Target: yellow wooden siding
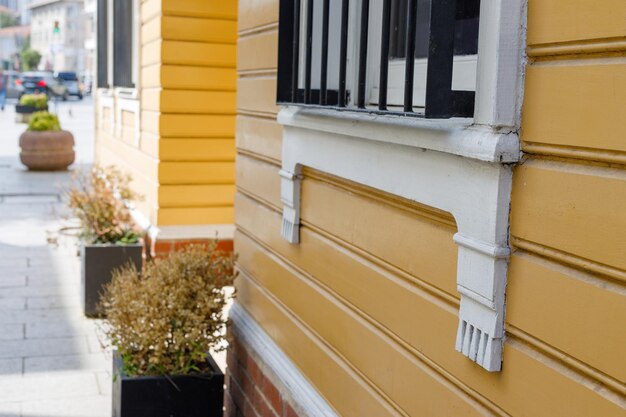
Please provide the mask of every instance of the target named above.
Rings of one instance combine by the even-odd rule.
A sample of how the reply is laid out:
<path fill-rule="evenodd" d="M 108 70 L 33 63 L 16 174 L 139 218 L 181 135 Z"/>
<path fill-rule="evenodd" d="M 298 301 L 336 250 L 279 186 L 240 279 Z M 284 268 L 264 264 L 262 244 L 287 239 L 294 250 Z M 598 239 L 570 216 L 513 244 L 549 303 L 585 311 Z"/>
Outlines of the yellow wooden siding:
<path fill-rule="evenodd" d="M 621 61 L 560 60 L 553 66 L 545 45 L 570 41 L 624 36 L 623 15 L 607 17 L 606 9 L 591 1 L 530 0 L 529 51 L 540 56 L 528 68 L 522 127 L 525 150 L 530 149 L 531 159 L 515 171 L 512 214 L 512 241 L 516 250 L 510 263 L 504 371 L 489 374 L 454 350 L 458 315 L 454 221 L 448 214 L 305 168 L 302 186 L 302 223 L 300 244 L 293 246 L 280 237 L 281 213 L 280 187 L 281 127 L 276 123 L 275 82 L 277 0 L 240 0 L 238 48 L 236 218 L 238 230 L 235 244 L 243 274 L 237 281 L 239 303 L 247 309 L 340 414 L 348 416 L 439 415 L 590 416 L 622 416 L 626 405 L 625 362 L 617 363 L 626 341 L 619 317 L 625 317 L 624 264 L 626 243 L 619 233 L 624 229 L 623 166 L 581 163 L 604 152 L 605 161 L 624 151 L 619 128 L 623 106 Z M 561 24 L 562 16 L 568 16 L 576 25 Z M 534 158 L 532 154 L 544 152 L 550 157 Z M 616 11 L 622 4 L 610 1 Z"/>
<path fill-rule="evenodd" d="M 235 152 L 234 141 L 232 138 L 224 139 L 192 139 L 177 138 L 173 139 L 161 139 L 159 146 L 159 154 L 161 160 L 170 162 L 175 161 L 234 161 L 235 157 Z"/>
<path fill-rule="evenodd" d="M 527 158 L 514 172 L 511 218 L 511 240 L 516 250 L 510 262 L 507 292 L 507 317 L 509 335 L 532 339 L 566 367 L 585 377 L 579 384 L 594 387 L 603 397 L 617 405 L 623 414 L 626 407 L 626 362 L 622 360 L 626 338 L 623 323 L 626 312 L 626 240 L 620 232 L 626 228 L 625 206 L 626 202 L 626 149 L 620 130 L 624 122 L 626 83 L 622 54 L 626 41 L 626 3 L 620 0 L 594 1 L 530 0 L 529 5 L 528 30 L 528 50 L 530 58 L 527 68 L 522 123 L 522 146 Z M 584 404 L 589 415 L 604 415 L 597 405 Z M 573 399 L 574 394 L 564 394 Z"/>
<path fill-rule="evenodd" d="M 262 30 L 267 26 L 276 26 L 278 21 L 278 6 L 279 0 L 239 0 L 239 17 L 238 22 L 240 32 L 244 33 L 253 29 Z"/>
<path fill-rule="evenodd" d="M 578 375 L 578 381 L 572 380 L 573 374 L 563 374 L 564 369 L 529 339 L 511 335 L 505 350 L 507 373 L 485 373 L 454 351 L 458 305 L 455 299 L 424 285 L 413 277 L 344 242 L 305 226 L 301 232 L 301 243 L 294 247 L 279 236 L 281 218 L 280 212 L 261 206 L 255 201 L 240 195 L 236 200 L 236 220 L 241 234 L 236 239 L 241 267 L 275 296 L 277 302 L 289 307 L 302 322 L 315 328 L 319 338 L 332 345 L 351 366 L 368 375 L 367 382 L 387 393 L 390 404 L 413 404 L 403 406 L 408 415 L 442 415 L 414 411 L 429 395 L 413 399 L 418 403 L 412 403 L 408 393 L 390 392 L 391 386 L 378 378 L 393 377 L 396 384 L 412 387 L 420 392 L 429 390 L 416 385 L 420 379 L 414 375 L 410 377 L 405 372 L 421 372 L 429 374 L 443 385 L 455 383 L 454 396 L 435 404 L 458 401 L 479 402 L 493 414 L 529 415 L 536 416 L 567 415 L 586 416 L 590 410 L 604 410 L 607 415 L 619 415 L 619 408 L 594 391 L 592 381 Z M 541 381 L 548 378 L 553 392 L 577 392 L 576 401 L 544 395 L 545 387 L 540 384 L 531 387 L 528 381 Z M 353 213 L 347 209 L 346 196 L 340 196 L 334 208 L 344 220 Z M 350 334 L 358 326 L 375 327 L 376 337 Z M 292 288 L 293 281 L 312 281 L 316 289 Z M 355 314 L 366 319 L 366 323 L 349 325 L 342 321 Z M 289 334 L 278 337 L 286 344 L 293 343 Z M 280 265 L 268 261 L 266 257 L 280 257 Z M 403 363 L 404 372 L 394 369 L 391 364 Z M 413 252 L 411 247 L 395 247 L 399 251 Z M 379 346 L 370 352 L 362 346 Z M 324 337 L 325 332 L 335 333 L 338 329 L 341 333 Z M 310 300 L 314 304 L 307 308 L 304 299 Z M 380 216 L 385 216 L 388 209 L 381 208 Z M 534 404 L 527 405 L 527 398 L 533 398 Z"/>
<path fill-rule="evenodd" d="M 275 76 L 261 76 L 259 77 L 253 77 L 239 78 L 237 85 L 237 107 L 240 112 L 245 114 L 250 113 L 269 116 L 275 116 L 279 110 L 276 104 L 276 81 Z"/>
<path fill-rule="evenodd" d="M 620 93 L 626 91 L 626 63 L 618 60 L 599 63 L 595 60 L 580 61 L 573 65 L 565 65 L 559 60 L 558 65 L 546 63 L 530 66 L 526 73 L 525 96 L 522 128 L 524 141 L 579 148 L 598 149 L 626 153 L 626 143 L 623 132 L 626 127 L 626 94 Z M 626 20 L 626 15 L 621 20 Z"/>
<path fill-rule="evenodd" d="M 528 0 L 528 44 L 582 41 L 604 39 L 620 37 L 626 37 L 626 26 L 624 22 L 626 14 L 626 3 L 622 0 L 603 0 L 599 2 L 595 0 Z"/>
<path fill-rule="evenodd" d="M 258 71 L 275 69 L 278 61 L 277 50 L 275 46 L 278 42 L 278 29 L 253 35 L 240 39 L 238 43 L 237 66 L 239 71 Z M 268 51 L 268 53 L 259 54 L 258 51 Z"/>
<path fill-rule="evenodd" d="M 160 208 L 158 212 L 158 224 L 164 226 L 198 225 L 215 224 L 233 224 L 234 218 L 232 203 L 224 207 L 198 207 L 176 208 Z"/>
<path fill-rule="evenodd" d="M 211 207 L 228 206 L 233 202 L 235 190 L 235 186 L 230 184 L 225 185 L 220 184 L 216 185 L 189 185 L 179 186 L 161 185 L 159 189 L 159 201 L 162 208 Z"/>
<path fill-rule="evenodd" d="M 236 125 L 236 138 L 237 148 L 243 151 L 252 153 L 260 156 L 278 161 L 281 159 L 282 149 L 282 128 L 276 123 L 274 119 L 253 117 L 238 115 Z"/>
<path fill-rule="evenodd" d="M 149 205 L 143 204 L 150 212 L 145 214 L 158 225 L 223 224 L 233 223 L 233 211 L 235 143 L 234 139 L 236 104 L 236 80 L 237 2 L 209 0 L 145 0 L 141 6 L 141 35 L 142 39 L 140 71 L 141 79 L 141 140 L 136 139 L 135 118 L 123 113 L 123 127 L 118 130 L 121 140 L 103 141 L 97 145 L 105 149 L 106 159 L 122 167 L 129 167 L 131 159 L 137 161 L 131 172 L 152 180 Z"/>

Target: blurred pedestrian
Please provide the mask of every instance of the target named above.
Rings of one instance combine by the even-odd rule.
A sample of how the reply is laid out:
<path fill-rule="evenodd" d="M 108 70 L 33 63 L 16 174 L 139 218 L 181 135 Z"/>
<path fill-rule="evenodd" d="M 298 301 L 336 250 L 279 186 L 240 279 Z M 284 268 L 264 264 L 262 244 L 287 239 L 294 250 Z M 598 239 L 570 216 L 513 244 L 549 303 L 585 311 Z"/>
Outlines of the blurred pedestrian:
<path fill-rule="evenodd" d="M 8 75 L 4 74 L 3 70 L 0 67 L 0 108 L 3 112 L 4 111 L 6 100 L 7 93 Z"/>

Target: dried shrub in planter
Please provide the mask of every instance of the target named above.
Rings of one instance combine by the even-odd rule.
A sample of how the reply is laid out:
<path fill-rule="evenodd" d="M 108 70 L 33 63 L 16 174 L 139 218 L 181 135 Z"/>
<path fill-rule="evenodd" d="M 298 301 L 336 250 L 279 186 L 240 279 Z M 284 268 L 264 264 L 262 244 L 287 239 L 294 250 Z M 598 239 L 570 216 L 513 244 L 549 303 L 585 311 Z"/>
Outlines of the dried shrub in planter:
<path fill-rule="evenodd" d="M 140 275 L 131 265 L 114 273 L 112 282 L 107 286 L 102 298 L 102 305 L 108 321 L 103 330 L 113 347 L 117 348 L 123 360 L 125 372 L 129 375 L 179 375 L 203 371 L 209 349 L 219 350 L 224 337 L 227 320 L 222 313 L 227 300 L 224 286 L 231 286 L 236 275 L 234 268 L 235 256 L 216 249 L 217 243 L 209 245 L 192 245 L 180 251 L 171 253 L 167 258 L 156 259 L 146 265 Z"/>
<path fill-rule="evenodd" d="M 81 223 L 81 237 L 88 243 L 94 244 L 99 243 L 105 244 L 110 243 L 123 244 L 136 243 L 140 237 L 133 229 L 133 224 L 130 212 L 124 202 L 136 200 L 140 197 L 130 189 L 129 185 L 131 178 L 128 174 L 124 174 L 113 166 L 103 167 L 96 165 L 88 174 L 78 173 L 74 178 L 74 183 L 68 192 L 70 208 Z"/>

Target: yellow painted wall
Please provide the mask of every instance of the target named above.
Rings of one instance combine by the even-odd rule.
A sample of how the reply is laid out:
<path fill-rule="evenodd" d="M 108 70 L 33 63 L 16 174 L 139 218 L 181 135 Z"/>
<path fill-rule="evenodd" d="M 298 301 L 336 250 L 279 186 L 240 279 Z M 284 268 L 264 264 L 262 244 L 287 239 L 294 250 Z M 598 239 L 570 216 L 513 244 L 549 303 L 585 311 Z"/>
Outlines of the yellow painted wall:
<path fill-rule="evenodd" d="M 623 416 L 625 411 L 626 281 L 626 197 L 624 164 L 618 165 L 624 140 L 619 128 L 623 121 L 623 69 L 618 68 L 623 56 L 602 60 L 577 57 L 557 64 L 552 57 L 529 63 L 523 124 L 524 148 L 533 155 L 515 171 L 512 217 L 512 239 L 516 251 L 511 261 L 507 297 L 507 335 L 502 373 L 488 373 L 454 350 L 459 306 L 456 279 L 457 249 L 452 239 L 456 226 L 450 215 L 318 172 L 305 169 L 303 182 L 301 244 L 292 246 L 280 237 L 281 210 L 279 174 L 282 130 L 276 122 L 275 90 L 278 0 L 239 0 L 236 204 L 236 250 L 239 254 L 238 302 L 247 309 L 341 415 L 362 417 L 507 415 L 512 416 Z M 587 38 L 597 42 L 624 40 L 624 13 L 606 12 L 593 1 L 530 0 L 529 11 L 529 52 L 541 47 L 571 47 Z M 593 162 L 585 155 L 605 155 Z M 616 0 L 610 4 L 619 10 L 623 2 Z"/>
<path fill-rule="evenodd" d="M 235 146 L 234 142 L 236 101 L 236 48 L 237 4 L 236 0 L 143 0 L 141 4 L 140 117 L 141 141 L 134 141 L 134 118 L 129 115 L 113 122 L 123 124 L 126 128 L 107 132 L 108 125 L 104 123 L 98 129 L 98 160 L 105 164 L 115 164 L 133 173 L 136 189 L 147 197 L 139 208 L 153 223 L 162 226 L 222 224 L 233 223 L 234 176 Z"/>

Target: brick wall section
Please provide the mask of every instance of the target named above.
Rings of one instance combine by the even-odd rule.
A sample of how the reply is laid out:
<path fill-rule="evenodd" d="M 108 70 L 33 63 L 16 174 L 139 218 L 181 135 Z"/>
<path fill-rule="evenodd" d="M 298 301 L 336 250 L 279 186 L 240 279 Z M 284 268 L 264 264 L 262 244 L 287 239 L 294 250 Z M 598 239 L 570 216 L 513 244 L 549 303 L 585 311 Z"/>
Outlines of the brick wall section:
<path fill-rule="evenodd" d="M 227 357 L 226 385 L 224 402 L 225 406 L 225 412 L 224 417 L 300 417 L 275 385 L 261 369 L 257 361 L 235 337 L 231 342 L 228 350 Z"/>
<path fill-rule="evenodd" d="M 151 241 L 146 237 L 144 248 L 144 251 L 147 258 L 165 256 L 170 253 L 181 249 L 192 244 L 202 244 L 207 245 L 209 244 L 214 240 L 210 239 L 186 240 L 157 240 L 153 246 Z M 233 241 L 229 239 L 219 240 L 216 249 L 226 252 L 233 252 Z"/>

